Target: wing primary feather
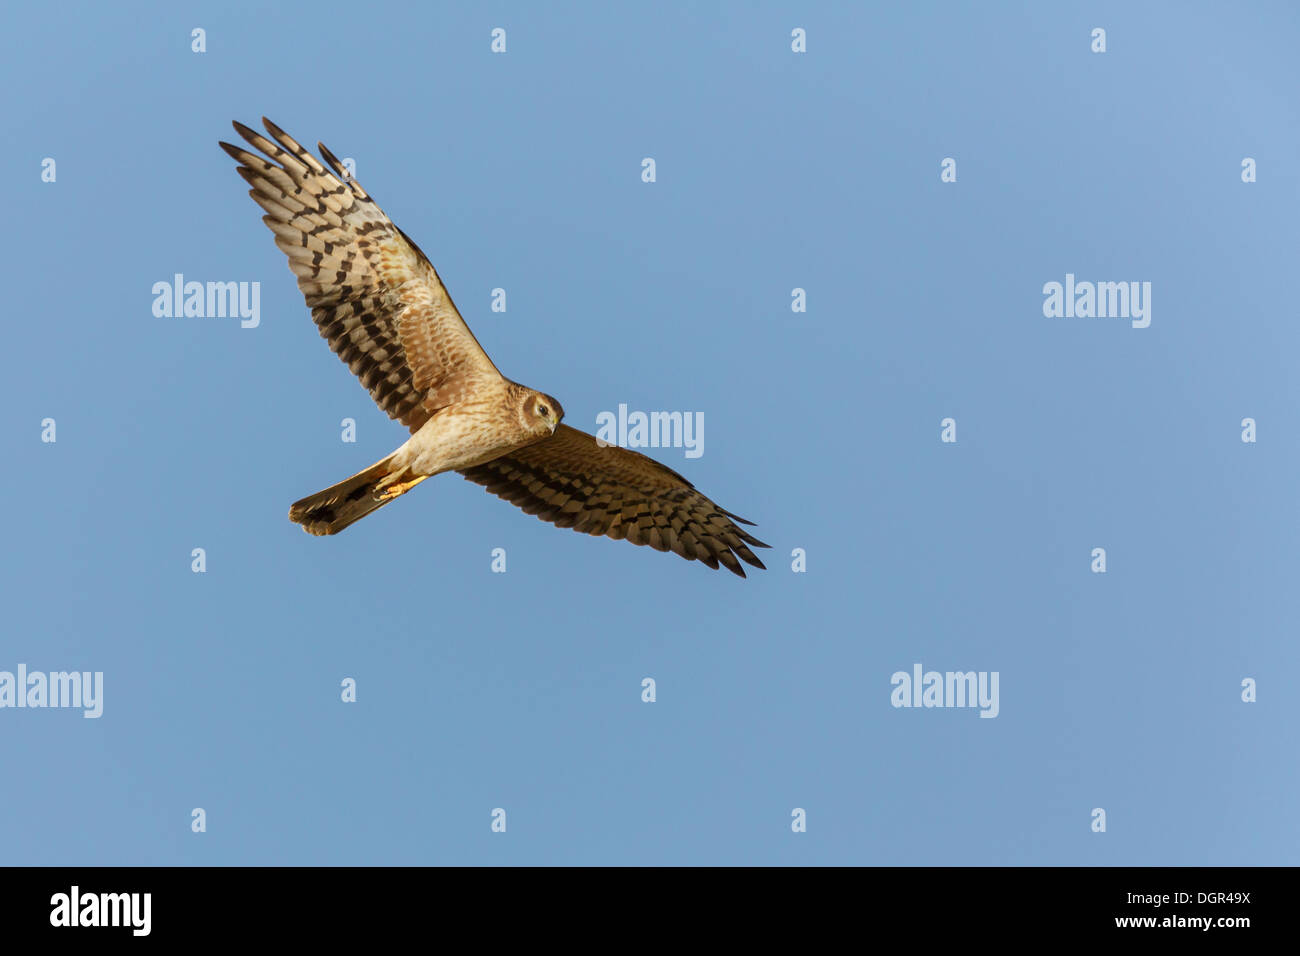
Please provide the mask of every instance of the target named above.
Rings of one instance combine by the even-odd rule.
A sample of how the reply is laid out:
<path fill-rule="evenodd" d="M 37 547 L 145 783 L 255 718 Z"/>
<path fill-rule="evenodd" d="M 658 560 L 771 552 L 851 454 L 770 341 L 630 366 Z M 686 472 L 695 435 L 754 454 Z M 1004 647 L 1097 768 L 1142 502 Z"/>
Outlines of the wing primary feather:
<path fill-rule="evenodd" d="M 286 258 L 322 337 L 370 393 L 380 408 L 415 432 L 457 396 L 482 384 L 496 385 L 503 379 L 464 322 L 427 256 L 385 214 L 353 178 L 342 178 L 342 162 L 322 144 L 322 154 L 332 171 L 272 121 L 263 116 L 266 135 L 234 120 L 231 127 L 256 152 L 222 141 L 219 146 L 236 161 L 236 172 L 249 184 L 251 197 L 266 213 L 263 219 Z"/>
<path fill-rule="evenodd" d="M 344 167 L 342 163 L 323 143 L 318 141 L 317 145 L 319 151 L 329 167 L 335 174 L 344 179 L 348 178 Z"/>
<path fill-rule="evenodd" d="M 734 522 L 752 525 L 715 504 L 674 471 L 637 452 L 613 446 L 601 447 L 593 436 L 561 424 L 553 436 L 489 462 L 460 472 L 469 480 L 484 486 L 486 490 L 551 524 L 591 535 L 600 535 L 674 553 L 686 560 L 696 560 L 715 570 L 722 567 L 741 577 L 746 576 L 742 562 L 763 570 L 764 566 L 747 545 L 769 547 Z"/>

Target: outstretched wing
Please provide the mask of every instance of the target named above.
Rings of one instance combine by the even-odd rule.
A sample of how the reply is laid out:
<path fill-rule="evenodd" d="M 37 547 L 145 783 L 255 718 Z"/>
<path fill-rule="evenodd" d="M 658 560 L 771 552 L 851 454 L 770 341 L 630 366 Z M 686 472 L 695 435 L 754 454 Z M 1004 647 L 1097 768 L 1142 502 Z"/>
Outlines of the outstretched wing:
<path fill-rule="evenodd" d="M 455 403 L 485 380 L 501 380 L 498 372 L 461 317 L 431 263 L 353 179 L 349 179 L 335 156 L 318 143 L 329 170 L 274 124 L 262 118 L 272 140 L 235 121 L 235 131 L 269 159 L 222 141 L 221 147 L 240 164 L 236 171 L 251 185 L 250 195 L 267 213 L 262 219 L 275 235 L 275 244 L 285 253 L 321 335 L 361 381 L 380 408 L 415 431 L 438 409 Z"/>
<path fill-rule="evenodd" d="M 699 561 L 716 570 L 720 564 L 744 578 L 745 573 L 737 557 L 755 567 L 765 568 L 748 546 L 769 547 L 736 525 L 751 523 L 717 506 L 677 473 L 642 454 L 615 446 L 603 446 L 591 435 L 561 424 L 551 437 L 460 473 L 526 512 L 562 528 L 629 541 Z"/>

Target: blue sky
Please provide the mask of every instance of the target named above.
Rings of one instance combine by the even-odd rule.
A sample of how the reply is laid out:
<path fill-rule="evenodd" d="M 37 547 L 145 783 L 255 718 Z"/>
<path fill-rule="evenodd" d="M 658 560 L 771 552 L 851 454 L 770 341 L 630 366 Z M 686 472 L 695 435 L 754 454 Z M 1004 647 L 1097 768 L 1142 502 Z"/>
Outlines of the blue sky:
<path fill-rule="evenodd" d="M 0 708 L 0 862 L 20 864 L 1296 864 L 1299 535 L 1295 298 L 1298 14 L 1289 4 L 436 4 L 324 3 L 297 6 L 226 3 L 7 9 L 3 34 L 9 355 L 0 404 L 7 468 L 0 670 L 103 672 L 103 712 Z M 558 396 L 573 426 L 594 431 L 598 412 L 628 407 L 703 414 L 705 453 L 652 452 L 725 507 L 757 522 L 768 568 L 743 580 L 646 549 L 550 528 L 454 475 L 439 476 L 335 538 L 310 538 L 286 519 L 287 505 L 380 459 L 405 439 L 319 338 L 287 266 L 218 141 L 265 113 L 298 139 L 356 160 L 358 180 L 435 263 L 466 319 L 504 374 Z M 154 316 L 152 286 L 179 273 L 195 281 L 260 282 L 260 322 Z M 891 707 L 891 675 L 923 669 L 999 673 L 1000 710 Z M 1151 282 L 1151 322 L 1044 316 L 1044 284 L 1077 280 Z"/>

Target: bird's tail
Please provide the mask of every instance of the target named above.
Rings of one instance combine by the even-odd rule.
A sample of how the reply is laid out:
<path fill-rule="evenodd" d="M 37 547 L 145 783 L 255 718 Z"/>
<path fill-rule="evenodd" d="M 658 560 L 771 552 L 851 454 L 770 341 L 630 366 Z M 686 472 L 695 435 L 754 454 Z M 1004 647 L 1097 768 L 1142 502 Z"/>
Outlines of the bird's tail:
<path fill-rule="evenodd" d="M 413 488 L 428 476 L 411 475 L 406 467 L 398 468 L 393 463 L 397 453 L 393 454 L 355 475 L 331 487 L 302 499 L 291 506 L 289 516 L 291 520 L 302 525 L 307 532 L 314 535 L 331 535 L 340 531 Z"/>

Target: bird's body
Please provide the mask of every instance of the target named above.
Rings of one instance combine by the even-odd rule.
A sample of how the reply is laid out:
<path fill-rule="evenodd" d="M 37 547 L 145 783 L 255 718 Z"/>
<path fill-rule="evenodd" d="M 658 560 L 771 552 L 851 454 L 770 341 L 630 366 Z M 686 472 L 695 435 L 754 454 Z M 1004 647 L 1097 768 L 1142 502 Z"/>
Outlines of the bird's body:
<path fill-rule="evenodd" d="M 602 444 L 590 435 L 560 424 L 564 411 L 556 399 L 503 377 L 475 339 L 428 259 L 391 221 L 323 145 L 319 147 L 328 169 L 275 125 L 263 119 L 271 140 L 237 122 L 234 129 L 268 159 L 226 142 L 220 145 L 232 156 L 295 275 L 320 332 L 388 415 L 409 427 L 412 436 L 389 456 L 346 480 L 293 504 L 289 517 L 313 534 L 334 534 L 436 474 L 454 470 L 528 512 L 560 527 L 629 540 L 744 575 L 737 558 L 763 568 L 748 546 L 767 547 L 734 522 L 748 523 L 715 505 L 677 473 L 636 452 Z"/>
<path fill-rule="evenodd" d="M 542 434 L 521 424 L 517 429 L 501 428 L 499 424 L 504 414 L 512 414 L 518 403 L 513 391 L 522 387 L 513 385 L 499 394 L 470 397 L 431 417 L 394 454 L 394 466 L 410 468 L 416 474 L 430 476 L 449 471 L 470 468 L 510 453 L 534 442 L 551 436 L 552 429 Z M 492 441 L 484 443 L 484 435 L 491 435 Z"/>
<path fill-rule="evenodd" d="M 507 455 L 551 435 L 520 421 L 517 428 L 501 427 L 520 403 L 520 393 L 531 391 L 514 383 L 506 383 L 507 387 L 472 394 L 431 416 L 404 444 L 386 458 L 349 479 L 291 505 L 290 517 L 312 534 L 334 534 L 428 478 L 449 471 L 463 471 Z"/>

